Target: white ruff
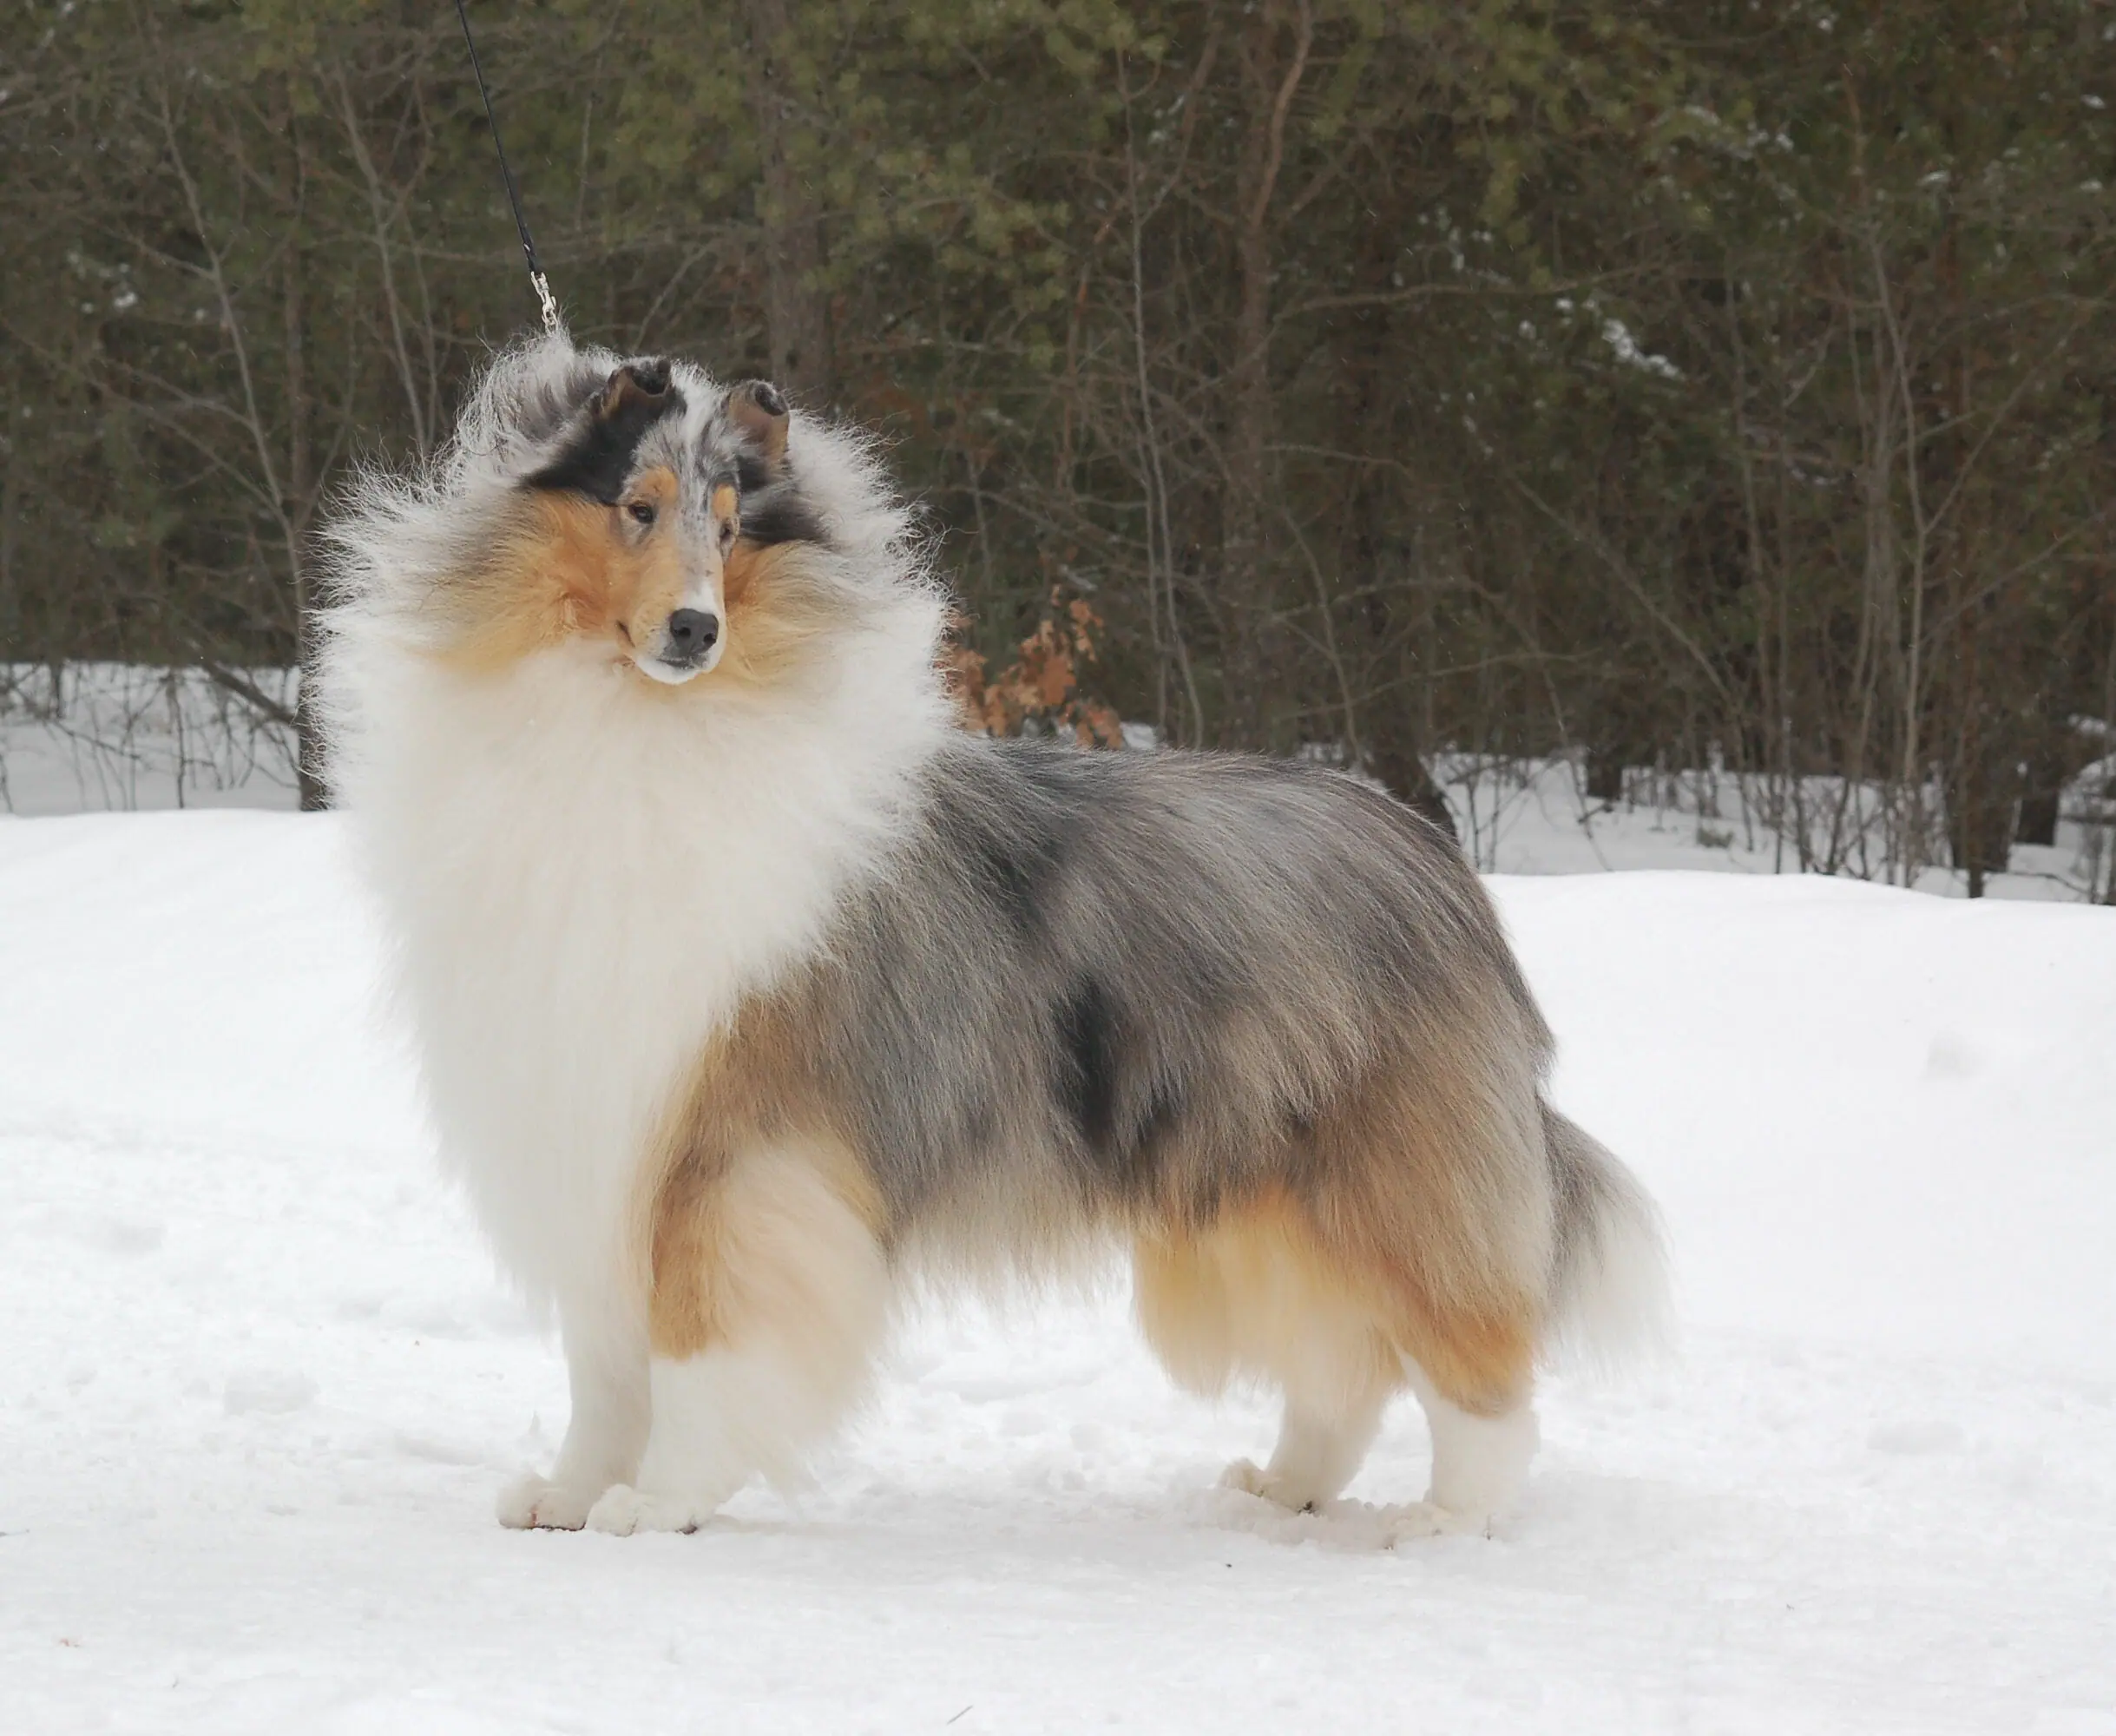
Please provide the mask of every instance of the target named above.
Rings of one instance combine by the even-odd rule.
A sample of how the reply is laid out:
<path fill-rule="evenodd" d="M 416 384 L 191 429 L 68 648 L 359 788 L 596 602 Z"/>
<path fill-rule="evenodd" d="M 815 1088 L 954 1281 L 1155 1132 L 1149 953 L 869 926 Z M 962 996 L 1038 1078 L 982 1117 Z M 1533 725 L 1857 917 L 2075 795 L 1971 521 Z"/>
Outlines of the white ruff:
<path fill-rule="evenodd" d="M 888 626 L 846 635 L 833 675 L 780 694 L 721 689 L 661 693 L 586 646 L 559 648 L 495 677 L 465 678 L 393 643 L 379 622 L 346 631 L 336 649 L 338 673 L 355 695 L 362 727 L 339 775 L 365 865 L 398 943 L 395 983 L 411 1017 L 445 1163 L 462 1179 L 502 1262 L 533 1299 L 581 1324 L 639 1315 L 644 1299 L 624 1284 L 633 1182 L 675 1082 L 739 1002 L 818 945 L 832 911 L 903 822 L 909 778 L 947 729 L 930 664 L 935 610 L 920 596 L 891 611 Z"/>

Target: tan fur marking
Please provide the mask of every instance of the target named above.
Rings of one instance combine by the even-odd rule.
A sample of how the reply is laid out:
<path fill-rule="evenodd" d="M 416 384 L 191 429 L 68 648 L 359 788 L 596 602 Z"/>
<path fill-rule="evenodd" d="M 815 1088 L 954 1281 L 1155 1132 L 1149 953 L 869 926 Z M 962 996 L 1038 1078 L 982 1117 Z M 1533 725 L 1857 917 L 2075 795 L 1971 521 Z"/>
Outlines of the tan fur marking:
<path fill-rule="evenodd" d="M 671 530 L 680 484 L 672 470 L 658 466 L 642 475 L 628 499 L 653 503 L 661 516 L 654 529 L 630 527 L 623 510 L 558 491 L 524 494 L 487 560 L 445 588 L 452 631 L 444 661 L 470 672 L 491 673 L 572 636 L 606 640 L 614 661 L 659 634 L 682 598 L 687 578 L 680 540 Z M 722 569 L 723 651 L 717 668 L 681 687 L 639 684 L 660 702 L 674 704 L 726 686 L 763 687 L 782 680 L 812 656 L 825 635 L 847 624 L 849 606 L 843 595 L 807 567 L 814 551 L 792 542 L 762 548 L 737 538 Z"/>
<path fill-rule="evenodd" d="M 524 494 L 487 562 L 451 582 L 447 593 L 457 633 L 444 659 L 457 667 L 476 671 L 495 671 L 571 635 L 608 638 L 614 654 L 623 654 L 632 639 L 657 633 L 680 596 L 685 579 L 676 539 L 666 530 L 628 535 L 621 510 L 558 490 Z M 653 503 L 665 516 L 675 503 L 678 480 L 666 467 L 647 471 L 632 497 Z"/>
<path fill-rule="evenodd" d="M 664 1158 L 649 1205 L 649 1334 L 657 1354 L 686 1357 L 737 1336 L 745 1323 L 784 1306 L 812 1310 L 818 1299 L 800 1297 L 810 1267 L 853 1236 L 871 1246 L 883 1240 L 884 1213 L 866 1171 L 831 1128 L 834 1116 L 810 1091 L 793 1009 L 760 999 L 746 1006 L 732 1029 L 702 1054 L 663 1138 Z"/>
<path fill-rule="evenodd" d="M 810 552 L 796 542 L 760 547 L 738 539 L 726 562 L 723 596 L 727 616 L 725 652 L 716 676 L 731 683 L 762 687 L 781 679 L 805 661 L 825 634 L 845 624 L 845 605 L 805 569 Z"/>
<path fill-rule="evenodd" d="M 872 1266 L 879 1257 L 868 1213 L 860 1209 L 851 1165 L 830 1147 L 798 1144 L 758 1149 L 735 1161 L 716 1182 L 701 1187 L 694 1173 L 664 1191 L 657 1208 L 649 1320 L 651 1345 L 655 1354 L 681 1360 L 720 1345 L 740 1345 L 764 1333 L 779 1340 L 812 1338 L 818 1346 L 857 1337 L 858 1325 L 838 1303 L 836 1278 Z"/>
<path fill-rule="evenodd" d="M 1506 1298 L 1459 1296 L 1432 1284 L 1413 1253 L 1419 1230 L 1341 1213 L 1326 1227 L 1311 1208 L 1276 1188 L 1197 1230 L 1160 1227 L 1140 1234 L 1134 1247 L 1136 1305 L 1140 1326 L 1176 1379 L 1193 1390 L 1217 1393 L 1236 1373 L 1265 1374 L 1326 1412 L 1350 1407 L 1362 1392 L 1395 1391 L 1403 1384 L 1398 1353 L 1415 1360 L 1447 1398 L 1477 1415 L 1500 1414 L 1518 1404 L 1529 1388 L 1534 1356 L 1534 1299 L 1517 1290 Z"/>
<path fill-rule="evenodd" d="M 1393 1349 L 1371 1304 L 1317 1244 L 1303 1209 L 1276 1190 L 1251 1205 L 1227 1213 L 1204 1233 L 1169 1240 L 1142 1236 L 1135 1248 L 1136 1305 L 1141 1328 L 1180 1384 L 1205 1394 L 1217 1393 L 1238 1373 L 1268 1374 L 1319 1410 L 1335 1413 L 1370 1390 L 1393 1391 L 1403 1383 Z"/>

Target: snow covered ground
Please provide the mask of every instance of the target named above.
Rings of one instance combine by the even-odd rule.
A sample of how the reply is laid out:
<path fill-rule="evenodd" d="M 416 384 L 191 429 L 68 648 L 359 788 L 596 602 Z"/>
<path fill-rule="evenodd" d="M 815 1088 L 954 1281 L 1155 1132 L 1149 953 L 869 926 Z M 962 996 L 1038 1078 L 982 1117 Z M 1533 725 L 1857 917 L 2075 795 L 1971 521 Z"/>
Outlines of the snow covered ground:
<path fill-rule="evenodd" d="M 1627 1385 L 1554 1384 L 1533 1493 L 1495 1536 L 1377 1549 L 1371 1506 L 1422 1492 L 1426 1442 L 1414 1406 L 1402 1409 L 1342 1510 L 1293 1519 L 1211 1486 L 1224 1460 L 1269 1446 L 1265 1409 L 1176 1395 L 1132 1339 L 1123 1291 L 910 1322 L 877 1403 L 797 1500 L 759 1489 L 695 1537 L 515 1535 L 490 1517 L 501 1478 L 555 1444 L 566 1404 L 555 1350 L 496 1283 L 466 1217 L 439 1184 L 401 1059 L 371 1009 L 372 946 L 331 818 L 198 812 L 0 822 L 0 1732 L 1382 1731 L 2116 1733 L 2116 912 L 2067 904 L 1968 904 L 1827 880 L 1652 872 L 1495 881 L 1508 920 L 1565 1046 L 1559 1099 L 1633 1161 L 1666 1207 L 1686 1332 L 1679 1360 Z"/>

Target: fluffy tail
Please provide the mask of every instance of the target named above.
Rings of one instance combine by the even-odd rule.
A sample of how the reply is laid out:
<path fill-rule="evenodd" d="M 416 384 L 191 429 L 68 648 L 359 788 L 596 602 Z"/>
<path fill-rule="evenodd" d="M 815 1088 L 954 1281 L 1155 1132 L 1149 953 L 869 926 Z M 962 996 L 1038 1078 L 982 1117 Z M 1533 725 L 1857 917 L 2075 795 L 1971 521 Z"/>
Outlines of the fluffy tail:
<path fill-rule="evenodd" d="M 1666 1349 L 1672 1337 L 1672 1318 L 1663 1236 L 1658 1210 L 1638 1181 L 1613 1154 L 1579 1127 L 1544 1103 L 1541 1109 L 1545 1143 L 1556 1209 L 1557 1268 L 1548 1348 L 1559 1361 L 1607 1370 Z"/>

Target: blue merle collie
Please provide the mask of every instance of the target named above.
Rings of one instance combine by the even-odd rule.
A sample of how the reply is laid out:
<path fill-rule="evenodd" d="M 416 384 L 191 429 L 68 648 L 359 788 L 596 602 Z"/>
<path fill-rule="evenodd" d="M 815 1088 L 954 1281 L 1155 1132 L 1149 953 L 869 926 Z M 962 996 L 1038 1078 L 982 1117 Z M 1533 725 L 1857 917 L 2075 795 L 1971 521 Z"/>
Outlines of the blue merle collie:
<path fill-rule="evenodd" d="M 1544 1097 L 1552 1042 L 1482 888 L 1449 839 L 1372 787 L 1318 766 L 1176 752 L 1101 753 L 963 733 L 936 666 L 947 604 L 870 446 L 795 411 L 766 383 L 721 384 L 689 364 L 583 349 L 560 334 L 501 354 L 473 391 L 448 450 L 423 473 L 365 477 L 334 523 L 337 595 L 323 662 L 336 785 L 391 930 L 398 976 L 444 1148 L 508 1270 L 561 1322 L 574 1408 L 555 1465 L 506 1489 L 498 1516 L 509 1527 L 694 1529 L 755 1473 L 787 1474 L 858 1399 L 897 1292 L 916 1278 L 1001 1282 L 1114 1246 L 1130 1255 L 1139 1325 L 1173 1378 L 1201 1393 L 1245 1378 L 1283 1392 L 1283 1430 L 1268 1464 L 1234 1463 L 1229 1484 L 1293 1509 L 1330 1502 L 1356 1473 L 1392 1397 L 1409 1388 L 1430 1418 L 1434 1459 L 1427 1498 L 1390 1511 L 1396 1534 L 1480 1528 L 1518 1495 L 1538 1439 L 1530 1400 L 1538 1364 L 1561 1342 L 1606 1347 L 1653 1314 L 1663 1286 L 1653 1207 L 1621 1166 Z"/>

